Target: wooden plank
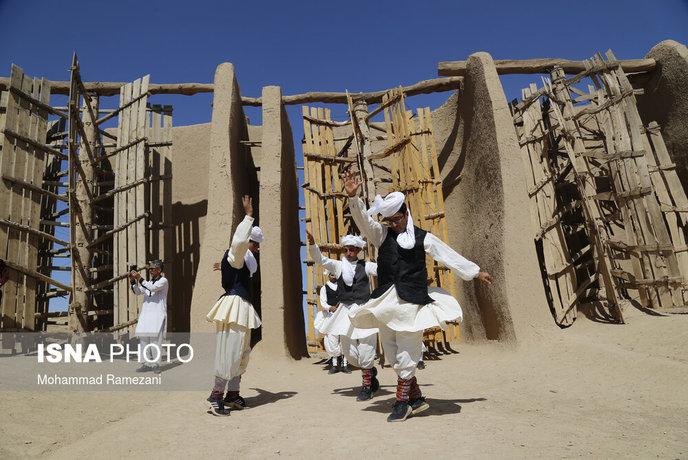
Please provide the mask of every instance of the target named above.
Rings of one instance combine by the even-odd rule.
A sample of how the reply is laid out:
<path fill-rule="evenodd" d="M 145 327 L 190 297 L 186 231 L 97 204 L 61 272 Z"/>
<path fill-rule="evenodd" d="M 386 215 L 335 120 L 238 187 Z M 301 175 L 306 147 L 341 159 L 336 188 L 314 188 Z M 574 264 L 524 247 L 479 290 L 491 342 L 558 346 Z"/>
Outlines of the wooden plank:
<path fill-rule="evenodd" d="M 149 259 L 149 252 L 148 252 L 150 236 L 150 208 L 147 204 L 147 198 L 150 188 L 150 183 L 143 183 L 135 187 L 136 207 L 136 216 L 146 214 L 145 218 L 138 221 L 135 225 L 135 230 L 137 237 L 136 256 L 135 263 L 139 266 L 146 266 Z M 143 144 L 138 144 L 135 149 L 136 161 L 135 181 L 145 178 L 148 172 L 149 154 L 149 149 Z M 147 97 L 143 97 L 131 107 L 138 105 L 138 113 L 136 137 L 141 137 L 146 135 Z M 147 93 L 150 76 L 146 74 L 141 80 L 140 94 L 143 95 Z M 136 296 L 138 317 L 143 301 L 143 296 Z"/>
<path fill-rule="evenodd" d="M 637 109 L 635 97 L 632 93 L 631 97 L 621 100 L 620 105 L 623 110 L 631 136 L 632 149 L 643 150 L 646 140 L 641 131 L 643 125 Z M 643 199 L 647 207 L 648 213 L 652 220 L 652 228 L 655 232 L 656 239 L 659 244 L 671 244 L 671 238 L 655 194 Z M 645 158 L 636 158 L 635 162 L 638 172 L 641 187 L 652 187 L 652 183 Z M 613 73 L 617 80 L 620 87 L 613 87 L 613 92 L 619 94 L 633 91 L 630 83 L 622 70 L 618 70 Z M 688 275 L 680 271 L 678 260 L 675 253 L 665 255 L 669 272 L 669 277 L 674 278 Z M 681 289 L 669 289 L 674 307 L 683 307 L 685 302 Z M 606 55 L 609 60 L 615 60 L 613 53 L 609 50 Z"/>
<path fill-rule="evenodd" d="M 552 105 L 552 113 L 558 121 L 560 129 L 570 133 L 569 137 L 563 136 L 560 142 L 563 146 L 577 176 L 580 194 L 583 198 L 583 210 L 587 222 L 599 222 L 602 218 L 602 210 L 594 198 L 597 193 L 593 172 L 590 166 L 583 157 L 579 157 L 576 153 L 585 151 L 585 147 L 571 117 L 574 111 L 573 105 L 564 80 L 563 70 L 559 69 L 552 72 L 552 83 L 548 85 L 548 89 L 557 102 Z M 620 305 L 622 296 L 610 273 L 612 261 L 609 256 L 605 242 L 608 237 L 605 233 L 605 229 L 596 225 L 590 227 L 590 238 L 594 246 L 594 256 L 597 269 L 600 275 L 600 298 L 606 300 L 607 308 L 616 320 L 622 322 L 623 318 Z M 558 103 L 563 104 L 563 111 L 559 109 Z"/>
<path fill-rule="evenodd" d="M 18 308 L 23 310 L 24 298 L 24 276 L 10 270 L 10 277 L 8 282 L 4 287 L 3 302 L 5 297 L 9 298 L 2 313 L 10 323 L 11 328 L 23 328 L 22 318 L 18 317 Z M 29 118 L 26 108 L 27 102 L 10 91 L 5 122 L 5 128 L 17 133 L 27 139 L 29 135 Z M 6 134 L 4 149 L 9 156 L 8 169 L 2 171 L 3 175 L 24 179 L 27 159 L 31 154 L 23 142 Z M 3 217 L 27 228 L 31 228 L 23 215 L 24 189 L 16 184 L 10 184 L 7 199 L 8 205 L 7 212 Z M 6 245 L 6 251 L 3 258 L 8 261 L 19 261 L 24 262 L 23 257 L 20 259 L 24 240 L 28 237 L 28 232 L 21 232 L 15 227 L 9 227 Z M 29 80 L 19 67 L 13 65 L 11 69 L 10 86 L 24 90 L 26 84 L 24 80 Z"/>
<path fill-rule="evenodd" d="M 116 261 L 114 265 L 113 276 L 125 275 L 129 267 L 127 233 L 119 232 L 114 235 L 113 249 L 116 255 Z M 114 322 L 121 323 L 130 321 L 128 304 L 129 296 L 129 280 L 123 279 L 117 283 L 117 305 L 115 309 Z M 130 142 L 130 128 L 132 107 L 128 108 L 122 111 L 119 119 L 117 139 L 118 148 Z M 117 173 L 115 177 L 115 187 L 120 187 L 128 183 L 128 173 L 129 151 L 128 148 L 117 155 Z M 127 222 L 129 213 L 127 204 L 127 195 L 123 193 L 115 195 L 115 214 L 116 218 L 114 226 L 118 227 Z M 123 86 L 119 104 L 124 106 L 132 99 L 133 83 Z"/>
<path fill-rule="evenodd" d="M 498 74 L 525 74 L 548 73 L 556 67 L 560 67 L 566 73 L 578 73 L 586 70 L 586 61 L 562 59 L 560 58 L 540 58 L 536 59 L 510 60 L 502 60 L 496 59 L 494 62 Z M 656 60 L 649 58 L 643 59 L 631 59 L 618 61 L 616 65 L 620 65 L 625 72 L 644 72 L 653 70 L 656 65 Z M 467 61 L 443 61 L 438 64 L 438 75 L 443 76 L 465 76 L 467 69 Z"/>
<path fill-rule="evenodd" d="M 32 117 L 34 121 L 32 137 L 40 142 L 45 142 L 47 131 L 48 106 L 50 89 L 44 80 L 33 79 L 32 92 L 33 99 L 29 101 L 32 105 Z M 31 276 L 26 278 L 26 297 L 23 314 L 25 321 L 25 327 L 32 330 L 36 330 L 35 314 L 37 310 L 36 299 L 39 287 L 44 290 L 47 286 L 41 286 L 44 281 Z M 32 170 L 27 169 L 27 177 L 34 183 L 40 184 L 46 171 L 46 160 L 48 156 L 43 150 L 35 149 L 33 157 Z M 30 204 L 29 224 L 34 228 L 40 228 L 41 222 L 41 206 L 44 196 L 35 189 L 30 195 L 31 199 Z M 28 239 L 27 263 L 25 267 L 37 273 L 38 267 L 38 250 L 41 240 L 35 235 L 30 235 Z"/>

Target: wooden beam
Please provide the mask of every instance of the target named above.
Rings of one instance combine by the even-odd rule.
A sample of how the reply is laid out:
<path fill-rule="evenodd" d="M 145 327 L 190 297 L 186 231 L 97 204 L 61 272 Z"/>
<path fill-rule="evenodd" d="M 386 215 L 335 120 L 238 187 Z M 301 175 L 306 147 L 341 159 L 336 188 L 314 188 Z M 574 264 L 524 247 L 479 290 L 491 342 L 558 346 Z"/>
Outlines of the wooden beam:
<path fill-rule="evenodd" d="M 540 59 L 508 60 L 493 60 L 498 74 L 526 74 L 549 73 L 554 67 L 558 66 L 562 68 L 565 73 L 575 74 L 586 70 L 586 60 L 571 60 L 555 58 L 542 58 Z M 649 58 L 647 59 L 636 59 L 622 60 L 618 61 L 624 71 L 629 73 L 640 72 L 647 72 L 653 70 L 656 66 L 656 61 Z M 467 61 L 443 61 L 438 64 L 438 76 L 465 76 L 467 71 Z"/>
<path fill-rule="evenodd" d="M 70 243 L 55 237 L 52 235 L 18 223 L 4 219 L 0 219 L 0 224 L 4 225 L 8 227 L 29 233 L 31 233 L 43 238 L 54 242 L 67 247 L 70 246 Z"/>
<path fill-rule="evenodd" d="M 64 284 L 38 272 L 21 266 L 7 260 L 6 265 L 12 269 L 21 273 L 25 275 L 30 276 L 43 282 L 57 287 L 66 291 L 71 291 L 70 287 Z"/>
<path fill-rule="evenodd" d="M 402 88 L 407 96 L 452 90 L 460 88 L 462 77 L 448 77 L 421 81 Z M 211 93 L 215 90 L 213 83 L 180 83 L 176 84 L 150 84 L 148 94 L 171 94 L 192 95 L 200 93 Z M 309 92 L 301 94 L 283 96 L 282 100 L 284 104 L 290 105 L 314 102 L 347 104 L 346 92 Z M 83 88 L 91 94 L 96 94 L 100 96 L 108 96 L 119 95 L 120 87 L 125 86 L 126 82 L 83 82 Z M 369 103 L 379 103 L 387 90 L 359 93 L 350 93 L 355 100 L 362 99 Z M 52 94 L 69 94 L 70 81 L 47 81 L 50 85 Z M 262 106 L 261 98 L 242 97 L 242 104 L 250 106 Z M 0 89 L 4 90 L 9 87 L 9 78 L 0 76 Z"/>

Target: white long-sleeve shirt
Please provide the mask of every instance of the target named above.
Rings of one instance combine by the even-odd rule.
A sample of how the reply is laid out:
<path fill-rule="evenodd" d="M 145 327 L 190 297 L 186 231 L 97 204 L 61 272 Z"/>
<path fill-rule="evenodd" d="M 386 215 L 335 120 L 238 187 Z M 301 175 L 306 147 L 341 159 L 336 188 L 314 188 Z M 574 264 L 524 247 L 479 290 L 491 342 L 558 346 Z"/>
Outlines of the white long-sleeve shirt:
<path fill-rule="evenodd" d="M 250 216 L 246 215 L 242 221 L 237 227 L 234 233 L 228 253 L 227 260 L 231 266 L 237 269 L 241 269 L 244 266 L 246 253 L 249 249 L 249 245 L 252 227 L 253 227 L 254 218 Z"/>
<path fill-rule="evenodd" d="M 147 281 L 142 279 L 131 287 L 135 295 L 144 295 L 144 301 L 139 316 L 136 329 L 136 335 L 145 334 L 155 334 L 159 333 L 167 317 L 167 307 L 166 302 L 169 286 L 168 280 L 163 276 L 154 281 Z"/>
<path fill-rule="evenodd" d="M 337 278 L 341 277 L 342 269 L 342 265 L 345 263 L 349 264 L 354 272 L 355 274 L 356 265 L 358 261 L 351 262 L 343 256 L 341 260 L 331 259 L 323 255 L 317 245 L 309 245 L 309 253 L 314 262 L 326 269 Z M 377 276 L 377 264 L 373 262 L 367 261 L 365 263 L 365 271 L 368 276 Z"/>
<path fill-rule="evenodd" d="M 433 234 L 427 231 L 424 241 L 424 247 L 426 254 L 433 258 L 437 262 L 453 270 L 464 280 L 469 281 L 477 277 L 480 271 L 480 266 L 462 256 Z M 357 226 L 363 235 L 365 235 L 370 243 L 379 248 L 382 244 L 387 236 L 388 228 L 384 226 L 367 215 L 364 203 L 359 197 L 350 197 L 348 201 L 352 217 Z"/>
<path fill-rule="evenodd" d="M 322 311 L 329 312 L 330 308 L 336 305 L 329 305 L 327 301 L 327 294 L 326 287 L 324 286 L 320 289 L 320 293 L 319 297 L 321 309 Z M 337 291 L 337 284 L 330 281 L 326 283 L 332 290 Z"/>

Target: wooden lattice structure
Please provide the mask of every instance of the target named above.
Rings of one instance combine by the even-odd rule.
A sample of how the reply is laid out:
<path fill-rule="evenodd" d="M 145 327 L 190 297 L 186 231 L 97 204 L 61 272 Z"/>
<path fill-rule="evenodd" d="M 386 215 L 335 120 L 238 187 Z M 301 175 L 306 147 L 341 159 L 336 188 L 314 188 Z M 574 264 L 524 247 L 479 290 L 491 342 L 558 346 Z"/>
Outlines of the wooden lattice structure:
<path fill-rule="evenodd" d="M 46 291 L 45 284 L 49 283 L 61 289 L 69 289 L 66 285 L 48 277 L 44 269 L 38 266 L 39 252 L 46 238 L 66 248 L 70 243 L 54 237 L 42 221 L 41 209 L 46 199 L 65 199 L 62 195 L 55 194 L 51 196 L 43 188 L 44 175 L 47 165 L 53 165 L 54 159 L 63 157 L 62 153 L 46 144 L 50 91 L 50 87 L 44 80 L 28 77 L 19 67 L 12 65 L 8 90 L 0 92 L 0 194 L 0 258 L 4 259 L 10 268 L 10 279 L 5 287 L 0 308 L 2 312 L 0 330 L 36 330 L 47 310 L 37 310 L 37 298 Z"/>
<path fill-rule="evenodd" d="M 357 158 L 337 155 L 332 127 L 338 124 L 331 120 L 331 111 L 328 109 L 303 106 L 304 132 L 303 150 L 304 156 L 304 189 L 306 227 L 311 231 L 325 256 L 336 259 L 340 257 L 342 248 L 338 243 L 340 236 L 349 233 L 352 223 L 351 217 L 344 218 L 346 204 L 340 177 L 342 166 L 354 164 Z M 326 281 L 322 268 L 316 267 L 307 253 L 307 284 L 306 299 L 308 307 L 307 324 L 308 329 L 307 340 L 309 351 L 314 352 L 320 350 L 320 345 L 316 338 L 313 324 L 315 309 L 321 309 L 318 303 L 319 287 L 323 286 Z"/>
<path fill-rule="evenodd" d="M 358 231 L 349 215 L 339 175 L 347 168 L 358 169 L 363 179 L 363 199 L 370 203 L 376 193 L 384 195 L 393 191 L 403 191 L 407 196 L 407 203 L 417 225 L 447 240 L 447 230 L 440 174 L 429 107 L 418 109 L 416 116 L 405 108 L 404 93 L 400 87 L 383 95 L 381 104 L 369 113 L 364 102 L 348 97 L 350 119 L 342 122 L 332 121 L 329 109 L 303 107 L 304 133 L 304 188 L 306 228 L 310 230 L 325 256 L 338 259 L 341 255 L 340 236 Z M 307 253 L 307 333 L 309 350 L 313 352 L 320 349 L 313 327 L 313 317 L 318 308 L 318 289 L 325 281 L 322 271 L 315 268 Z M 443 287 L 455 295 L 454 279 L 449 269 L 440 266 L 428 257 L 427 263 L 432 285 Z M 426 339 L 435 350 L 445 348 L 450 342 L 459 340 L 459 325 L 451 325 L 446 331 L 436 330 L 426 331 Z M 371 119 L 383 111 L 385 119 L 384 128 L 375 127 L 384 131 L 387 146 L 376 152 L 372 151 Z M 343 127 L 350 129 L 343 144 L 335 144 L 334 129 Z M 364 253 L 368 259 L 375 260 L 375 249 L 370 244 Z"/>
<path fill-rule="evenodd" d="M 636 290 L 640 305 L 653 309 L 677 311 L 685 306 L 685 277 L 688 272 L 685 238 L 686 196 L 678 180 L 656 124 L 644 127 L 637 110 L 634 91 L 614 55 L 608 51 L 606 61 L 599 54 L 586 63 L 587 70 L 567 79 L 561 68 L 555 68 L 541 90 L 532 85 L 523 91 L 523 100 L 512 106 L 531 198 L 531 215 L 538 230 L 535 237 L 551 308 L 556 322 L 564 327 L 574 321 L 578 305 L 590 298 L 589 288 L 596 285 L 598 289 L 597 297 L 613 320 L 623 322 L 622 305 L 629 296 L 627 290 Z"/>
<path fill-rule="evenodd" d="M 77 332 L 125 327 L 136 322 L 139 307 L 130 297 L 126 276 L 128 263 L 144 268 L 152 256 L 165 258 L 164 224 L 171 212 L 171 168 L 169 148 L 171 144 L 171 106 L 148 106 L 147 76 L 122 87 L 118 109 L 100 109 L 100 95 L 87 89 L 81 78 L 78 58 L 73 55 L 67 91 L 67 107 L 51 107 L 50 102 L 51 85 L 44 80 L 28 78 L 18 66 L 12 66 L 7 91 L 0 91 L 0 192 L 0 256 L 10 267 L 10 282 L 4 287 L 1 330 L 44 330 L 49 318 L 69 315 L 70 329 Z M 56 297 L 69 297 L 69 312 L 48 312 L 49 300 Z M 61 271 L 71 272 L 71 281 L 58 281 L 52 274 Z M 116 116 L 118 121 L 117 131 L 101 128 Z M 58 234 L 57 229 L 64 229 L 68 236 Z M 126 283 L 126 290 L 116 289 Z"/>

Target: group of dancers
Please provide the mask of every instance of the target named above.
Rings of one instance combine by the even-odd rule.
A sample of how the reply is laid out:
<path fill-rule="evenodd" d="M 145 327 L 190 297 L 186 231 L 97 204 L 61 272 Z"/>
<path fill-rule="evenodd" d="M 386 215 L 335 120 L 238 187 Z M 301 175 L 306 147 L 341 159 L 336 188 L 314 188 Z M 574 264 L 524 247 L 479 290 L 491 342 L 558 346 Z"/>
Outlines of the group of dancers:
<path fill-rule="evenodd" d="M 345 235 L 339 240 L 345 251 L 340 260 L 325 257 L 320 251 L 312 235 L 307 232 L 309 254 L 314 261 L 324 269 L 328 280 L 320 293 L 322 316 L 318 317 L 316 328 L 323 336 L 326 350 L 338 359 L 333 364 L 334 371 L 350 372 L 349 364 L 361 369 L 362 382 L 357 397 L 358 402 L 370 400 L 380 387 L 375 359 L 378 334 L 384 351 L 385 360 L 391 364 L 397 376 L 396 399 L 387 421 L 400 422 L 429 408 L 414 374 L 423 355 L 423 330 L 436 327 L 446 328 L 446 323 L 463 320 L 460 305 L 448 292 L 436 287 L 429 287 L 426 256 L 451 269 L 466 281 L 477 280 L 488 285 L 492 283 L 491 275 L 455 251 L 433 234 L 415 226 L 402 192 L 392 192 L 383 198 L 378 195 L 368 210 L 359 196 L 361 182 L 359 176 L 348 171 L 343 177 L 351 215 L 362 235 Z M 213 387 L 207 400 L 210 413 L 221 417 L 247 406 L 240 394 L 241 375 L 245 372 L 250 352 L 250 330 L 260 326 L 261 320 L 251 304 L 250 289 L 251 278 L 257 269 L 256 257 L 263 239 L 262 231 L 253 224 L 252 199 L 246 195 L 242 200 L 245 216 L 235 231 L 230 247 L 214 268 L 221 271 L 224 293 L 207 314 L 207 320 L 215 324 L 216 334 L 215 375 Z M 377 263 L 358 258 L 366 243 L 363 237 L 378 250 Z M 378 287 L 371 292 L 370 276 L 376 276 Z M 380 214 L 382 223 L 373 218 Z"/>

